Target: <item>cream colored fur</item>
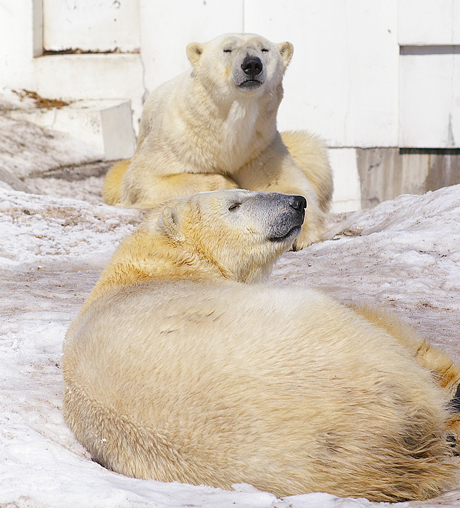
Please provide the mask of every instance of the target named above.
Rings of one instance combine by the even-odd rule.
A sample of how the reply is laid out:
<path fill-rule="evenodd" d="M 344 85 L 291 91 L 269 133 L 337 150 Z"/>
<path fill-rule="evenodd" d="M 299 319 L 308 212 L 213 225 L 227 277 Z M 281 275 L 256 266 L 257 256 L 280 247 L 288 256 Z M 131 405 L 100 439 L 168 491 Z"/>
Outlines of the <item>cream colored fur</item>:
<path fill-rule="evenodd" d="M 333 190 L 332 173 L 329 165 L 326 148 L 319 138 L 303 131 L 278 134 L 276 124 L 277 111 L 283 94 L 282 79 L 294 51 L 291 43 L 274 44 L 262 37 L 250 34 L 227 34 L 204 44 L 192 43 L 187 48 L 187 54 L 193 69 L 158 87 L 150 96 L 144 107 L 137 150 L 130 163 L 118 164 L 108 173 L 103 192 L 105 201 L 109 204 L 130 207 L 150 208 L 168 199 L 186 196 L 197 192 L 236 188 L 303 195 L 308 203 L 304 229 L 297 242 L 297 249 L 321 239 L 326 215 L 329 210 Z M 263 61 L 265 81 L 257 89 L 241 88 L 241 65 L 247 54 Z"/>
<path fill-rule="evenodd" d="M 279 242 L 267 239 L 290 230 L 297 213 L 283 196 L 239 191 L 204 193 L 168 203 L 155 209 L 136 233 L 127 238 L 120 246 L 66 336 L 63 361 L 65 383 L 64 412 L 67 423 L 97 462 L 127 476 L 207 485 L 229 489 L 236 483 L 247 483 L 280 496 L 318 491 L 379 501 L 395 501 L 430 498 L 455 484 L 455 470 L 446 436 L 455 429 L 457 418 L 448 413 L 447 405 L 460 379 L 459 371 L 445 355 L 417 337 L 415 333 L 390 315 L 364 307 L 351 310 L 316 290 L 299 287 L 277 287 L 262 284 L 276 259 L 294 242 L 292 234 Z"/>

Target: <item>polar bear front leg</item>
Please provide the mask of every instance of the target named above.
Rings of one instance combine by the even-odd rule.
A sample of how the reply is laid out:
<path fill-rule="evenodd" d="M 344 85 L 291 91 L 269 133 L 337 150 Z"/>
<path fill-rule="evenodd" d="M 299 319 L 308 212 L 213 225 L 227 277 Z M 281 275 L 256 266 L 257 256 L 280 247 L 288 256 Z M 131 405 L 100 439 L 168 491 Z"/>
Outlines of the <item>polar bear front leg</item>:
<path fill-rule="evenodd" d="M 223 175 L 202 173 L 203 174 L 187 173 L 182 173 L 163 176 L 158 176 L 148 175 L 143 178 L 135 180 L 136 179 L 125 178 L 122 183 L 121 190 L 120 206 L 127 207 L 146 209 L 152 208 L 167 200 L 185 197 L 197 193 L 218 190 L 226 190 L 238 188 L 238 185 L 231 179 Z"/>

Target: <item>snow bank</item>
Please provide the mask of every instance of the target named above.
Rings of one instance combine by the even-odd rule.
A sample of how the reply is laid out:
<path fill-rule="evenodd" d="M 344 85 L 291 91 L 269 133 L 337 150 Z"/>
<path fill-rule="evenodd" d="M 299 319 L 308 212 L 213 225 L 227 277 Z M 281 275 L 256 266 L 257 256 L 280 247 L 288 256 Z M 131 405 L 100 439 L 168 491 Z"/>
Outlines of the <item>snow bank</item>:
<path fill-rule="evenodd" d="M 32 173 L 39 173 L 50 169 L 73 164 L 79 164 L 102 159 L 103 156 L 91 147 L 67 134 L 42 128 L 29 122 L 11 119 L 0 115 L 0 167 L 10 172 L 19 179 L 28 176 Z"/>
<path fill-rule="evenodd" d="M 27 96 L 24 92 L 20 93 L 4 88 L 0 88 L 0 131 L 0 188 L 23 190 L 28 188 L 22 185 L 20 180 L 34 173 L 39 173 L 63 166 L 81 164 L 102 159 L 102 155 L 85 143 L 67 134 L 42 128 L 29 122 L 11 119 L 6 116 L 10 110 L 19 109 L 31 110 L 37 108 L 37 101 Z"/>
<path fill-rule="evenodd" d="M 94 206 L 78 200 L 47 197 L 0 189 L 0 267 L 34 263 L 47 265 L 56 261 L 71 261 L 77 259 L 81 263 L 95 260 L 99 263 L 108 261 L 116 245 L 131 232 L 143 217 L 143 213 L 138 211 L 111 207 L 106 205 Z"/>

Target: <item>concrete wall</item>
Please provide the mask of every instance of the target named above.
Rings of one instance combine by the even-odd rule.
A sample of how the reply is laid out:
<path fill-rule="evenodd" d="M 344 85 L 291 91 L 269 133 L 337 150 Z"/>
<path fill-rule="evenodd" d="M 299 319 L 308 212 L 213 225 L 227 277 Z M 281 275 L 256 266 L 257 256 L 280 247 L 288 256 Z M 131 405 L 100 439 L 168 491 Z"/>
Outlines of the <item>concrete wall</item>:
<path fill-rule="evenodd" d="M 428 178 L 426 171 L 415 161 L 405 166 L 409 172 L 403 177 L 402 166 L 394 161 L 399 148 L 410 148 L 444 150 L 460 148 L 460 0 L 288 0 L 284 2 L 277 0 L 115 0 L 0 0 L 0 85 L 33 90 L 43 96 L 67 100 L 84 99 L 129 99 L 132 108 L 135 132 L 146 95 L 161 83 L 188 68 L 184 47 L 191 41 L 206 41 L 225 32 L 257 32 L 276 42 L 288 40 L 294 44 L 295 54 L 285 78 L 285 96 L 279 112 L 279 129 L 308 129 L 322 136 L 330 147 L 336 182 L 335 209 L 350 209 L 376 202 L 367 190 L 369 185 L 382 186 L 393 174 L 394 185 L 376 190 L 375 195 L 393 197 L 389 192 L 405 192 L 424 186 L 411 184 Z M 365 150 L 390 150 L 377 165 Z M 445 152 L 442 160 L 447 160 L 455 152 Z M 410 159 L 414 153 L 406 152 L 402 159 Z M 445 172 L 447 163 L 436 168 Z M 430 181 L 451 181 L 440 177 Z"/>
<path fill-rule="evenodd" d="M 75 48 L 88 51 L 109 51 L 140 52 L 140 33 L 139 6 L 137 0 L 80 0 L 71 2 L 59 0 L 43 0 L 43 47 L 45 51 L 60 51 Z"/>
<path fill-rule="evenodd" d="M 438 189 L 442 187 L 460 183 L 460 150 L 403 149 L 391 148 L 375 148 L 371 149 L 356 149 L 356 157 L 360 181 L 361 199 L 361 208 L 370 208 L 383 201 L 404 193 L 419 194 Z"/>

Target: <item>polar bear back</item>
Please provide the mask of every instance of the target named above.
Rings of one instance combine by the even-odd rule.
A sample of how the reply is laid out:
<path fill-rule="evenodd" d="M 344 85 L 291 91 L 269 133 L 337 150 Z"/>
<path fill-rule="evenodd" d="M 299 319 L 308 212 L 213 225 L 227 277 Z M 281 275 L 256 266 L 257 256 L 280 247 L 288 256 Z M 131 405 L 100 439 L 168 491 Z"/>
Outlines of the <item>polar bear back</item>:
<path fill-rule="evenodd" d="M 245 482 L 280 495 L 307 492 L 312 489 L 342 494 L 334 473 L 339 467 L 345 495 L 361 495 L 363 483 L 382 491 L 380 482 L 391 476 L 384 468 L 407 467 L 407 452 L 398 457 L 400 445 L 396 446 L 394 437 L 426 432 L 426 440 L 442 425 L 444 402 L 429 376 L 388 334 L 325 295 L 310 289 L 261 286 L 250 287 L 240 284 L 216 285 L 183 281 L 158 281 L 111 290 L 93 302 L 69 333 L 65 346 L 67 419 L 78 437 L 100 463 L 128 475 L 165 481 L 180 481 L 231 488 L 231 483 Z M 86 414 L 84 424 L 72 420 L 77 414 Z M 359 467 L 354 466 L 359 455 Z"/>

